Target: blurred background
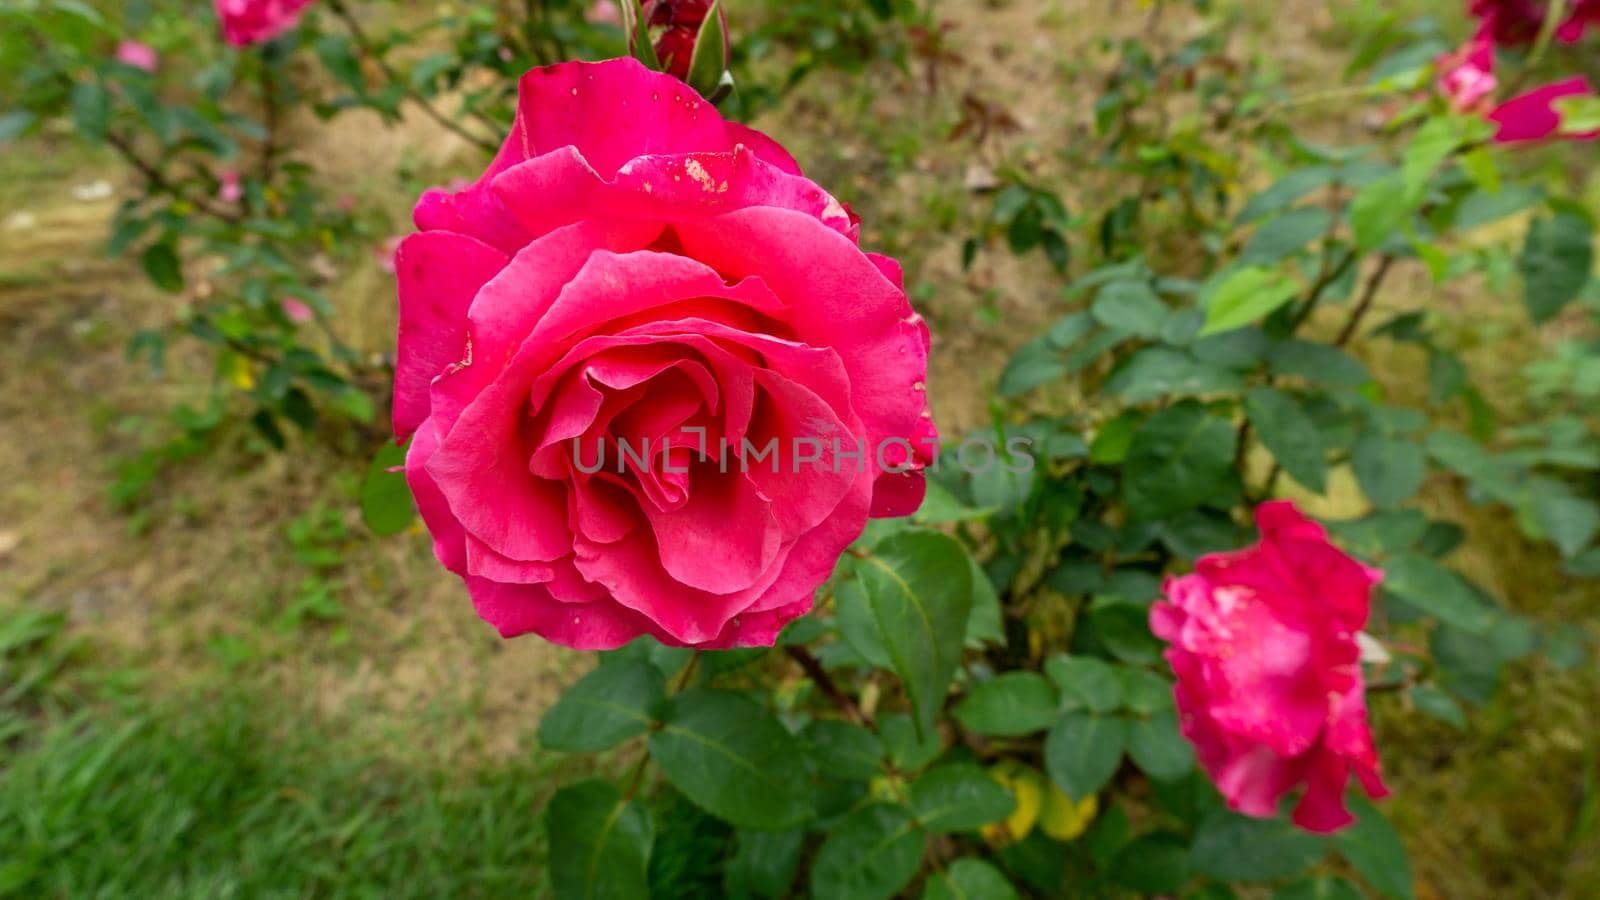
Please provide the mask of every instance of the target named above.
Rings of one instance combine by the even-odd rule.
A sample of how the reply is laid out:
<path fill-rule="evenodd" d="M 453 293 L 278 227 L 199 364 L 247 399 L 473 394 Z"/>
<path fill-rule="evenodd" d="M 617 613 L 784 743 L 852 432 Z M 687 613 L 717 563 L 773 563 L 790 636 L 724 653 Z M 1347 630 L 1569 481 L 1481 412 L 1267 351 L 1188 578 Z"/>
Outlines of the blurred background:
<path fill-rule="evenodd" d="M 269 180 L 211 170 L 175 162 L 205 125 L 177 120 L 179 136 L 121 147 L 83 137 L 97 98 L 73 93 L 73 117 L 0 120 L 0 160 L 0 895 L 37 896 L 41 884 L 75 884 L 83 896 L 540 896 L 546 891 L 540 811 L 557 778 L 590 764 L 542 752 L 531 735 L 543 710 L 590 663 L 534 638 L 505 643 L 476 618 L 458 579 L 439 569 L 420 525 L 380 538 L 362 517 L 363 486 L 386 420 L 385 373 L 395 330 L 394 278 L 386 263 L 419 192 L 482 172 L 481 140 L 499 141 L 510 72 L 527 59 L 622 54 L 622 36 L 602 4 L 544 4 L 557 23 L 506 54 L 495 36 L 539 3 L 314 5 L 305 38 L 316 52 L 268 51 L 256 119 L 270 126 L 280 166 L 312 163 L 285 176 L 332 212 L 310 211 Z M 1421 44 L 1420 60 L 1449 49 L 1472 28 L 1455 0 L 1140 3 L 1133 0 L 740 0 L 728 4 L 740 88 L 731 111 L 783 141 L 813 177 L 863 217 L 862 245 L 902 259 L 910 293 L 935 333 L 930 390 L 945 435 L 984 425 L 1009 355 L 1064 309 L 1060 259 L 1047 231 L 1092 228 L 1072 219 L 1149 174 L 1108 163 L 1107 96 L 1183 118 L 1186 78 L 1219 78 L 1245 118 L 1265 110 L 1305 141 L 1347 145 L 1379 141 L 1386 114 L 1351 66 Z M 1376 726 L 1393 796 L 1385 808 L 1407 841 L 1422 897 L 1600 897 L 1600 671 L 1539 657 L 1480 673 L 1504 688 L 1469 718 L 1380 705 Z M 1376 303 L 1393 312 L 1428 309 L 1446 316 L 1495 410 L 1511 423 L 1540 414 L 1539 378 L 1565 386 L 1583 364 L 1588 393 L 1545 392 L 1595 410 L 1596 365 L 1570 346 L 1594 326 L 1579 315 L 1535 327 L 1493 277 L 1435 283 L 1413 265 L 1389 279 Z M 1473 505 L 1457 479 L 1432 478 L 1422 505 L 1466 529 L 1457 563 L 1519 613 L 1594 633 L 1600 584 L 1568 574 L 1501 509 Z M 76 5 L 204 80 L 256 77 L 221 41 L 209 3 L 95 1 Z M 183 207 L 139 205 L 151 178 L 139 159 L 226 212 L 292 208 L 278 253 L 299 273 L 249 289 L 228 281 L 251 224 L 185 225 Z M 45 47 L 27 21 L 0 14 L 0 117 L 38 84 Z M 291 389 L 267 396 L 253 354 L 295 352 L 300 341 L 335 375 L 308 414 Z M 1231 143 L 1256 139 L 1243 123 L 1212 121 L 1191 147 L 1221 181 L 1258 188 L 1272 180 Z M 1596 206 L 1595 147 L 1531 149 L 1530 164 Z M 1365 361 L 1388 391 L 1426 393 L 1429 357 L 1412 347 L 1376 343 Z M 703 896 L 693 832 L 658 851 L 660 896 Z M 217 291 L 260 291 L 252 309 L 292 338 L 232 337 Z M 1176 213 L 1147 251 L 1181 270 L 1195 234 Z M 173 247 L 208 241 L 229 251 L 172 258 L 120 249 L 165 229 Z M 1353 517 L 1366 501 L 1339 479 L 1313 512 Z M 350 86 L 384 82 L 374 44 L 412 92 L 369 98 Z M 1117 93 L 1144 65 L 1153 73 L 1146 94 Z M 117 45 L 97 31 L 83 40 L 110 55 Z M 216 112 L 220 143 L 241 123 Z M 1032 203 L 1043 226 L 1014 225 Z M 273 89 L 296 92 L 293 102 L 267 103 Z"/>

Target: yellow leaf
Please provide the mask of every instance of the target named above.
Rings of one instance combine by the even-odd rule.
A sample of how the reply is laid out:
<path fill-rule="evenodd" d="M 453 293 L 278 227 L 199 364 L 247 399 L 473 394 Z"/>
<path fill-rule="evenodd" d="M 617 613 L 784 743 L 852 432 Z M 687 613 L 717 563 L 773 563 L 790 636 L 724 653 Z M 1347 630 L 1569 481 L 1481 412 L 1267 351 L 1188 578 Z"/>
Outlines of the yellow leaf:
<path fill-rule="evenodd" d="M 986 841 L 994 847 L 1023 839 L 1032 831 L 1039 817 L 1047 786 L 1045 778 L 1038 772 L 1011 761 L 1004 761 L 989 769 L 989 776 L 1010 790 L 1016 799 L 1016 807 L 1007 819 L 984 827 L 981 831 Z"/>
<path fill-rule="evenodd" d="M 1083 834 L 1098 813 L 1098 797 L 1092 794 L 1081 801 L 1075 801 L 1051 783 L 1044 798 L 1040 826 L 1049 837 L 1063 842 L 1072 840 Z"/>

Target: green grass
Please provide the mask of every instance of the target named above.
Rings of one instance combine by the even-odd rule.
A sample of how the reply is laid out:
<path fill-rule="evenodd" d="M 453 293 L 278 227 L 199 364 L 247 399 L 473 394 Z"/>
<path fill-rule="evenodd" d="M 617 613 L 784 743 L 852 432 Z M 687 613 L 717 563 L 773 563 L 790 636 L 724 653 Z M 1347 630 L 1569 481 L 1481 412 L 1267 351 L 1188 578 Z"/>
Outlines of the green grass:
<path fill-rule="evenodd" d="M 379 752 L 355 749 L 337 723 L 323 722 L 243 685 L 214 696 L 180 696 L 143 709 L 133 693 L 78 702 L 74 684 L 105 680 L 83 661 L 82 643 L 65 641 L 60 616 L 9 614 L 0 630 L 0 674 L 10 686 L 0 707 L 8 724 L 31 723 L 32 729 L 8 728 L 0 742 L 0 897 L 524 897 L 545 894 L 542 808 L 563 763 L 535 754 L 454 771 L 400 765 Z"/>

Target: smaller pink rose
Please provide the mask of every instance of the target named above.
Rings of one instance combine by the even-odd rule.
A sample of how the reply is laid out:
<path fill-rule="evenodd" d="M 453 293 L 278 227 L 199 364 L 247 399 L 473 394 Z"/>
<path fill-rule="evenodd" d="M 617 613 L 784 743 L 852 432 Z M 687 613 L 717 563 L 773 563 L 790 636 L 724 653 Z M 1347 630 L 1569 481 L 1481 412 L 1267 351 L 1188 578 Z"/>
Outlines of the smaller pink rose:
<path fill-rule="evenodd" d="M 1507 144 L 1537 141 L 1553 138 L 1589 141 L 1600 137 L 1600 132 L 1576 132 L 1564 129 L 1561 114 L 1554 104 L 1562 98 L 1592 96 L 1596 93 L 1586 77 L 1577 76 L 1567 80 L 1539 87 L 1509 100 L 1490 113 L 1488 119 L 1499 126 L 1494 138 L 1497 143 Z"/>
<path fill-rule="evenodd" d="M 1486 29 L 1481 31 L 1467 44 L 1452 53 L 1441 57 L 1437 62 L 1439 90 L 1455 111 L 1464 113 L 1482 109 L 1491 99 L 1498 86 L 1495 70 L 1494 49 L 1491 37 Z"/>
<path fill-rule="evenodd" d="M 402 235 L 394 235 L 385 239 L 374 248 L 373 252 L 381 268 L 389 275 L 397 275 L 396 255 L 406 236 Z"/>
<path fill-rule="evenodd" d="M 586 21 L 595 25 L 621 25 L 621 13 L 620 8 L 616 0 L 596 0 L 585 14 Z"/>
<path fill-rule="evenodd" d="M 217 199 L 224 203 L 232 204 L 237 203 L 243 198 L 243 189 L 240 173 L 234 170 L 226 170 L 220 174 L 219 179 L 220 183 L 217 195 Z"/>
<path fill-rule="evenodd" d="M 236 47 L 243 47 L 267 41 L 294 27 L 311 0 L 215 0 L 215 6 L 227 42 Z"/>
<path fill-rule="evenodd" d="M 1304 786 L 1292 820 L 1307 831 L 1330 833 L 1354 821 L 1343 801 L 1347 779 L 1353 774 L 1372 798 L 1386 796 L 1367 717 L 1358 635 L 1368 619 L 1370 594 L 1382 576 L 1329 544 L 1323 528 L 1305 518 L 1291 502 L 1265 503 L 1255 511 L 1262 541 L 1241 551 L 1204 556 L 1193 574 L 1169 579 L 1150 617 L 1152 632 L 1170 645 L 1165 654 L 1177 677 L 1175 693 L 1183 734 L 1194 744 L 1199 761 L 1234 810 L 1256 817 L 1273 817 L 1284 795 Z"/>
<path fill-rule="evenodd" d="M 118 44 L 115 53 L 115 59 L 120 62 L 153 74 L 158 70 L 160 59 L 158 52 L 148 45 L 133 40 L 124 40 Z"/>
<path fill-rule="evenodd" d="M 315 317 L 314 312 L 310 306 L 298 298 L 290 296 L 282 298 L 281 307 L 292 323 L 301 324 L 312 321 Z"/>

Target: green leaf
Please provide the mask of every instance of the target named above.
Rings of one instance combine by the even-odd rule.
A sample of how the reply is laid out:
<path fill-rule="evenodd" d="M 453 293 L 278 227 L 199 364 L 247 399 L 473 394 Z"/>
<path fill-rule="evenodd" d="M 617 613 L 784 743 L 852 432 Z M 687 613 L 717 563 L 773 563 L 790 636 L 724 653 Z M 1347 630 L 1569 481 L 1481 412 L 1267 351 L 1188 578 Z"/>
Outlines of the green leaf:
<path fill-rule="evenodd" d="M 14 110 L 0 115 L 0 143 L 12 140 L 28 131 L 34 125 L 35 117 L 31 112 L 24 110 Z"/>
<path fill-rule="evenodd" d="M 735 897 L 753 896 L 775 900 L 788 894 L 799 866 L 806 835 L 804 829 L 797 828 L 786 831 L 774 832 L 742 830 L 737 833 L 733 858 L 728 862 L 724 877 L 724 884 L 728 895 Z"/>
<path fill-rule="evenodd" d="M 97 142 L 105 140 L 108 134 L 111 115 L 111 95 L 105 86 L 98 80 L 83 78 L 73 85 L 70 99 L 72 116 L 76 127 L 85 138 Z"/>
<path fill-rule="evenodd" d="M 550 843 L 551 878 L 558 900 L 629 900 L 650 897 L 647 872 L 654 831 L 647 809 L 636 803 L 626 802 L 615 786 L 598 778 L 563 788 L 550 801 L 544 815 Z"/>
<path fill-rule="evenodd" d="M 1134 763 L 1150 777 L 1160 780 L 1173 780 L 1193 770 L 1195 759 L 1192 747 L 1181 733 L 1176 712 L 1165 710 L 1133 723 L 1129 732 L 1127 750 Z"/>
<path fill-rule="evenodd" d="M 1034 672 L 1015 671 L 1004 673 L 979 684 L 957 704 L 952 713 L 966 730 L 989 736 L 1021 736 L 1048 728 L 1055 719 L 1059 703 L 1056 690 L 1046 678 Z"/>
<path fill-rule="evenodd" d="M 1302 377 L 1314 383 L 1332 386 L 1358 387 L 1373 380 L 1370 373 L 1363 364 L 1343 351 L 1328 344 L 1296 340 L 1289 340 L 1273 346 L 1268 355 L 1268 368 L 1272 375 Z"/>
<path fill-rule="evenodd" d="M 1299 881 L 1283 888 L 1273 894 L 1273 900 L 1363 900 L 1363 895 L 1359 889 L 1346 879 L 1329 876 L 1320 876 Z"/>
<path fill-rule="evenodd" d="M 141 259 L 146 274 L 157 287 L 169 293 L 178 293 L 183 291 L 185 283 L 182 269 L 173 245 L 166 242 L 150 245 L 143 253 Z"/>
<path fill-rule="evenodd" d="M 1125 466 L 1123 491 L 1131 515 L 1137 519 L 1160 519 L 1196 507 L 1218 492 L 1231 476 L 1236 435 L 1233 426 L 1225 420 L 1212 415 L 1196 401 L 1185 401 L 1156 413 L 1137 429 L 1129 446 Z"/>
<path fill-rule="evenodd" d="M 961 763 L 936 766 L 919 777 L 909 787 L 909 804 L 919 823 L 929 833 L 945 833 L 975 830 L 984 825 L 1006 818 L 1016 808 L 1016 800 L 1008 790 L 977 765 Z"/>
<path fill-rule="evenodd" d="M 925 836 L 908 811 L 902 807 L 885 804 L 873 804 L 853 812 L 833 829 L 817 854 L 811 872 L 812 896 L 832 900 L 888 900 L 904 888 L 915 875 L 924 852 Z"/>
<path fill-rule="evenodd" d="M 1319 862 L 1327 853 L 1327 842 L 1322 838 L 1299 830 L 1284 820 L 1251 818 L 1220 808 L 1208 816 L 1200 825 L 1190 852 L 1190 864 L 1200 872 L 1225 880 L 1262 881 L 1285 877 L 1302 872 Z"/>
<path fill-rule="evenodd" d="M 1111 867 L 1111 877 L 1117 884 L 1145 895 L 1180 895 L 1189 878 L 1189 847 L 1180 835 L 1164 832 L 1156 832 L 1143 835 L 1120 849 L 1114 858 Z"/>
<path fill-rule="evenodd" d="M 878 736 L 864 727 L 837 720 L 815 720 L 807 728 L 805 734 L 819 769 L 831 777 L 853 780 L 866 781 L 884 773 L 884 745 Z"/>
<path fill-rule="evenodd" d="M 1411 867 L 1403 840 L 1395 828 L 1369 800 L 1353 792 L 1348 802 L 1357 819 L 1356 823 L 1333 836 L 1334 847 L 1368 883 L 1392 900 L 1414 900 L 1416 895 Z"/>
<path fill-rule="evenodd" d="M 1093 318 L 1105 327 L 1148 339 L 1154 339 L 1160 335 L 1171 313 L 1170 309 L 1146 283 L 1132 281 L 1118 281 L 1107 285 L 1098 292 L 1090 310 Z"/>
<path fill-rule="evenodd" d="M 1420 685 L 1410 690 L 1410 696 L 1418 711 L 1452 726 L 1459 731 L 1465 731 L 1468 725 L 1464 712 L 1458 702 L 1445 691 L 1432 685 Z"/>
<path fill-rule="evenodd" d="M 1385 178 L 1370 183 L 1357 194 L 1350 204 L 1348 211 L 1357 251 L 1363 255 L 1377 248 L 1403 227 L 1414 208 L 1406 196 L 1404 176 L 1398 171 Z"/>
<path fill-rule="evenodd" d="M 1261 225 L 1250 238 L 1238 259 L 1241 264 L 1252 266 L 1268 266 L 1276 264 L 1299 252 L 1308 244 L 1327 234 L 1332 226 L 1332 214 L 1322 206 L 1307 206 L 1293 209 Z"/>
<path fill-rule="evenodd" d="M 1110 781 L 1121 760 L 1128 736 L 1128 723 L 1124 719 L 1069 710 L 1062 716 L 1048 734 L 1044 746 L 1045 770 L 1058 787 L 1071 798 L 1080 800 L 1096 793 Z"/>
<path fill-rule="evenodd" d="M 1055 656 L 1046 661 L 1044 668 L 1046 673 L 1059 688 L 1065 704 L 1072 708 L 1084 709 L 1096 713 L 1106 713 L 1118 709 L 1123 703 L 1122 685 L 1116 670 L 1109 664 L 1099 658 L 1084 656 Z"/>
<path fill-rule="evenodd" d="M 1318 493 L 1325 491 L 1327 482 L 1326 448 L 1317 425 L 1290 394 L 1269 387 L 1260 387 L 1250 391 L 1246 398 L 1246 411 L 1262 442 L 1285 471 L 1299 483 Z"/>
<path fill-rule="evenodd" d="M 694 45 L 688 69 L 688 83 L 712 103 L 718 102 L 731 88 L 731 81 L 724 81 L 728 57 L 727 34 L 723 26 L 724 16 L 721 0 L 717 0 L 710 5 L 705 15 Z"/>
<path fill-rule="evenodd" d="M 1421 445 L 1414 441 L 1388 437 L 1374 429 L 1367 429 L 1356 442 L 1352 454 L 1352 467 L 1363 492 L 1373 504 L 1381 508 L 1397 506 L 1415 495 L 1424 483 L 1427 473 L 1427 455 Z"/>
<path fill-rule="evenodd" d="M 999 597 L 992 582 L 977 561 L 969 555 L 968 559 L 973 587 L 973 601 L 966 628 L 964 644 L 969 648 L 978 649 L 985 645 L 1002 645 L 1006 642 L 1002 610 Z"/>
<path fill-rule="evenodd" d="M 1565 134 L 1588 134 L 1600 130 L 1600 98 L 1589 94 L 1560 97 L 1552 105 L 1560 115 L 1560 133 Z"/>
<path fill-rule="evenodd" d="M 550 749 L 569 752 L 592 752 L 607 749 L 646 732 L 654 722 L 652 712 L 665 696 L 665 678 L 657 666 L 642 660 L 623 660 L 596 668 L 566 691 L 540 721 L 538 735 L 541 744 Z"/>
<path fill-rule="evenodd" d="M 1002 872 L 989 863 L 975 858 L 962 858 L 951 863 L 945 871 L 931 875 L 925 885 L 921 900 L 1018 900 L 1019 896 L 1016 890 L 1006 879 Z"/>
<path fill-rule="evenodd" d="M 905 684 L 920 733 L 930 731 L 941 708 L 961 654 L 972 601 L 972 569 L 959 542 L 938 532 L 904 531 L 877 544 L 871 555 L 854 567 L 893 669 Z"/>
<path fill-rule="evenodd" d="M 1593 229 L 1589 219 L 1575 212 L 1559 212 L 1551 216 L 1537 219 L 1530 226 L 1517 268 L 1523 277 L 1525 304 L 1534 320 L 1541 323 L 1554 317 L 1569 302 L 1580 294 L 1590 278 L 1594 263 Z"/>
<path fill-rule="evenodd" d="M 416 516 L 415 503 L 403 473 L 391 470 L 404 464 L 407 449 L 386 440 L 367 469 L 360 487 L 359 498 L 363 519 L 369 530 L 379 537 L 387 537 L 399 534 L 408 528 Z"/>
<path fill-rule="evenodd" d="M 1159 661 L 1163 645 L 1151 633 L 1148 622 L 1148 608 L 1141 604 L 1117 601 L 1111 602 L 1097 601 L 1089 611 L 1088 620 L 1098 638 L 1116 658 L 1125 662 L 1140 664 L 1151 664 Z"/>
<path fill-rule="evenodd" d="M 1591 500 L 1575 496 L 1567 492 L 1564 487 L 1559 491 L 1541 491 L 1533 499 L 1533 509 L 1541 530 L 1553 542 L 1564 557 L 1574 557 L 1583 551 L 1600 531 L 1600 506 Z"/>
<path fill-rule="evenodd" d="M 1022 346 L 1009 361 L 1000 379 L 998 389 L 1003 397 L 1017 397 L 1040 386 L 1062 378 L 1067 374 L 1067 367 L 1057 347 L 1046 338 L 1039 338 Z"/>
<path fill-rule="evenodd" d="M 1390 559 L 1385 567 L 1384 589 L 1420 610 L 1442 621 L 1475 634 L 1484 634 L 1494 627 L 1497 617 L 1495 608 L 1485 602 L 1476 590 L 1458 575 L 1426 557 L 1413 554 L 1404 554 Z"/>
<path fill-rule="evenodd" d="M 1209 292 L 1205 304 L 1206 320 L 1199 336 L 1204 337 L 1244 327 L 1265 317 L 1292 300 L 1304 288 L 1299 280 L 1285 270 L 1255 266 L 1247 266 L 1235 269 Z"/>
<path fill-rule="evenodd" d="M 666 705 L 662 728 L 649 736 L 650 755 L 670 783 L 707 812 L 739 827 L 772 830 L 786 829 L 809 819 L 813 812 L 805 756 L 799 743 L 771 714 L 743 694 L 709 689 L 693 689 L 673 697 Z"/>
<path fill-rule="evenodd" d="M 1425 197 L 1431 179 L 1440 166 L 1462 144 L 1463 134 L 1460 122 L 1453 117 L 1436 117 L 1425 123 L 1404 152 L 1402 163 L 1402 177 L 1406 203 L 1412 208 L 1419 206 Z"/>
<path fill-rule="evenodd" d="M 932 729 L 921 735 L 909 716 L 897 712 L 878 717 L 877 725 L 894 767 L 901 772 L 910 772 L 922 769 L 938 757 L 943 750 L 942 738 L 939 732 Z"/>
<path fill-rule="evenodd" d="M 1185 351 L 1163 346 L 1150 346 L 1137 351 L 1105 382 L 1103 393 L 1118 397 L 1131 404 L 1172 397 L 1238 393 L 1244 389 L 1244 378 L 1237 373 L 1217 365 L 1201 362 Z"/>
<path fill-rule="evenodd" d="M 1331 166 L 1319 165 L 1292 171 L 1265 190 L 1250 198 L 1237 217 L 1236 224 L 1241 226 L 1285 209 L 1313 191 L 1333 183 L 1337 179 L 1338 170 Z"/>

